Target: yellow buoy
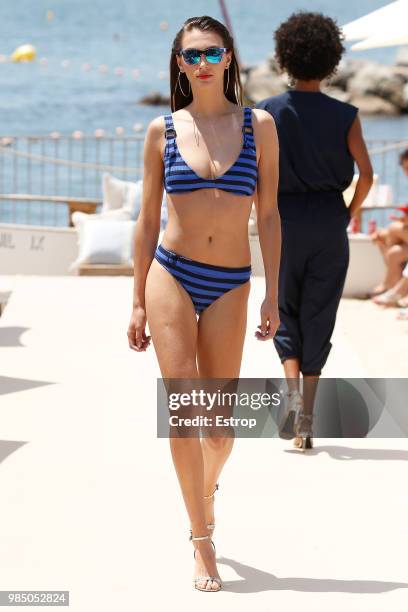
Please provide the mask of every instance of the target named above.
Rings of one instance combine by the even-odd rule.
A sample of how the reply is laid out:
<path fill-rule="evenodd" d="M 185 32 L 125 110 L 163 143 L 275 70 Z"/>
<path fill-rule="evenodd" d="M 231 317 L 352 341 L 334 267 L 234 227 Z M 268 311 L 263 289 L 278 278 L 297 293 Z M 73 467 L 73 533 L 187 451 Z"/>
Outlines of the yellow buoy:
<path fill-rule="evenodd" d="M 47 21 L 50 22 L 54 19 L 54 12 L 52 10 L 48 10 L 46 14 Z"/>
<path fill-rule="evenodd" d="M 36 56 L 36 50 L 34 46 L 29 44 L 25 44 L 20 46 L 15 50 L 11 56 L 12 61 L 16 62 L 33 61 Z"/>

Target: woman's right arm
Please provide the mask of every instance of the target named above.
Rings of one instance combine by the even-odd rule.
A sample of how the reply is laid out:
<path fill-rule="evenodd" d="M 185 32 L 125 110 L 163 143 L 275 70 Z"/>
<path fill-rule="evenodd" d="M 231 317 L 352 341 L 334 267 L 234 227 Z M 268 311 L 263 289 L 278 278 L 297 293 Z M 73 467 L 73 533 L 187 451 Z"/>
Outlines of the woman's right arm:
<path fill-rule="evenodd" d="M 144 147 L 143 180 L 143 188 L 141 209 L 137 220 L 135 230 L 133 254 L 134 270 L 133 309 L 128 331 L 129 347 L 137 351 L 142 351 L 146 349 L 150 340 L 145 334 L 146 317 L 145 310 L 145 287 L 146 279 L 157 245 L 160 228 L 161 206 L 163 194 L 163 164 L 162 151 L 164 143 L 164 117 L 156 117 L 149 125 L 146 132 Z"/>
<path fill-rule="evenodd" d="M 354 216 L 363 203 L 369 192 L 373 183 L 373 170 L 362 132 L 361 124 L 358 114 L 349 129 L 347 141 L 349 150 L 357 165 L 359 172 L 359 177 L 357 181 L 355 192 L 349 207 L 350 212 L 350 216 Z"/>

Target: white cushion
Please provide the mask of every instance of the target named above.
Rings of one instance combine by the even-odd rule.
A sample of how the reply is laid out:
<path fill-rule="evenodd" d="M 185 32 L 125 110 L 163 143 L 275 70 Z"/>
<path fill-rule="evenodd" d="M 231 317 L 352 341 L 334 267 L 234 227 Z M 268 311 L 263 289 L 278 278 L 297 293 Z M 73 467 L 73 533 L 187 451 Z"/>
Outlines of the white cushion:
<path fill-rule="evenodd" d="M 77 211 L 72 214 L 72 221 L 74 226 L 78 228 L 83 223 L 88 220 L 136 220 L 140 212 L 142 202 L 143 190 L 143 180 L 141 179 L 136 182 L 124 181 L 105 173 L 103 176 L 103 205 L 100 213 L 89 214 Z M 168 218 L 166 194 L 164 190 L 161 206 L 161 210 L 160 225 L 162 230 L 166 226 Z"/>
<path fill-rule="evenodd" d="M 127 212 L 132 220 L 136 220 L 140 212 L 142 202 L 143 188 L 143 182 L 141 179 L 133 183 L 129 182 L 128 185 L 125 202 L 123 206 L 123 210 Z"/>
<path fill-rule="evenodd" d="M 86 221 L 100 220 L 103 219 L 114 221 L 113 220 L 119 221 L 122 220 L 132 220 L 131 216 L 129 212 L 123 209 L 118 209 L 116 210 L 108 210 L 103 213 L 94 213 L 92 214 L 79 211 L 75 211 L 72 215 L 72 221 L 74 226 L 78 228 L 82 224 Z"/>
<path fill-rule="evenodd" d="M 133 221 L 110 221 L 103 219 L 99 220 L 86 221 L 80 224 L 78 229 L 79 245 L 79 253 L 77 258 L 71 265 L 69 269 L 72 271 L 82 264 L 115 264 L 132 265 L 134 232 L 136 223 Z"/>
<path fill-rule="evenodd" d="M 111 210 L 124 209 L 131 213 L 131 218 L 135 219 L 140 209 L 142 193 L 142 180 L 135 182 L 121 180 L 105 172 L 103 178 L 103 203 L 101 212 L 104 213 Z"/>

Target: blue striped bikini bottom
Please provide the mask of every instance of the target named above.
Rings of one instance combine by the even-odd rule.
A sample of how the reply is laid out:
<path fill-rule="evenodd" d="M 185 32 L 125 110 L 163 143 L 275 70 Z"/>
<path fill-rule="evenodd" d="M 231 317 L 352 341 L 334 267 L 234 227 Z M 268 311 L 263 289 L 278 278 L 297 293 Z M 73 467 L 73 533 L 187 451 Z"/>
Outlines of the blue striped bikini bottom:
<path fill-rule="evenodd" d="M 251 275 L 251 266 L 239 267 L 225 267 L 198 262 L 175 253 L 166 249 L 162 245 L 158 245 L 155 254 L 155 259 L 180 283 L 190 296 L 197 314 L 199 314 L 217 299 L 230 290 L 243 284 L 249 280 Z"/>

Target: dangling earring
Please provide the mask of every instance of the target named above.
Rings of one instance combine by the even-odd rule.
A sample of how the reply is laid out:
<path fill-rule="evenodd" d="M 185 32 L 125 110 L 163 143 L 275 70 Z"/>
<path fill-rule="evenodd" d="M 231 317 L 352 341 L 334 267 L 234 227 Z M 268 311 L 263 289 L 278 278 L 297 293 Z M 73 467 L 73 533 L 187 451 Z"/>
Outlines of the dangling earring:
<path fill-rule="evenodd" d="M 289 76 L 288 79 L 287 83 L 289 88 L 294 88 L 296 84 L 296 79 L 295 79 L 291 76 Z"/>
<path fill-rule="evenodd" d="M 182 88 L 180 79 L 181 71 L 179 70 L 178 78 L 177 82 L 184 97 L 188 97 L 191 91 L 191 87 L 190 82 L 189 80 L 189 91 L 186 95 L 184 92 Z M 177 83 L 176 86 L 177 88 Z"/>
<path fill-rule="evenodd" d="M 229 66 L 228 64 L 227 73 L 227 83 L 226 88 L 224 93 L 226 94 L 228 90 L 229 84 Z"/>

